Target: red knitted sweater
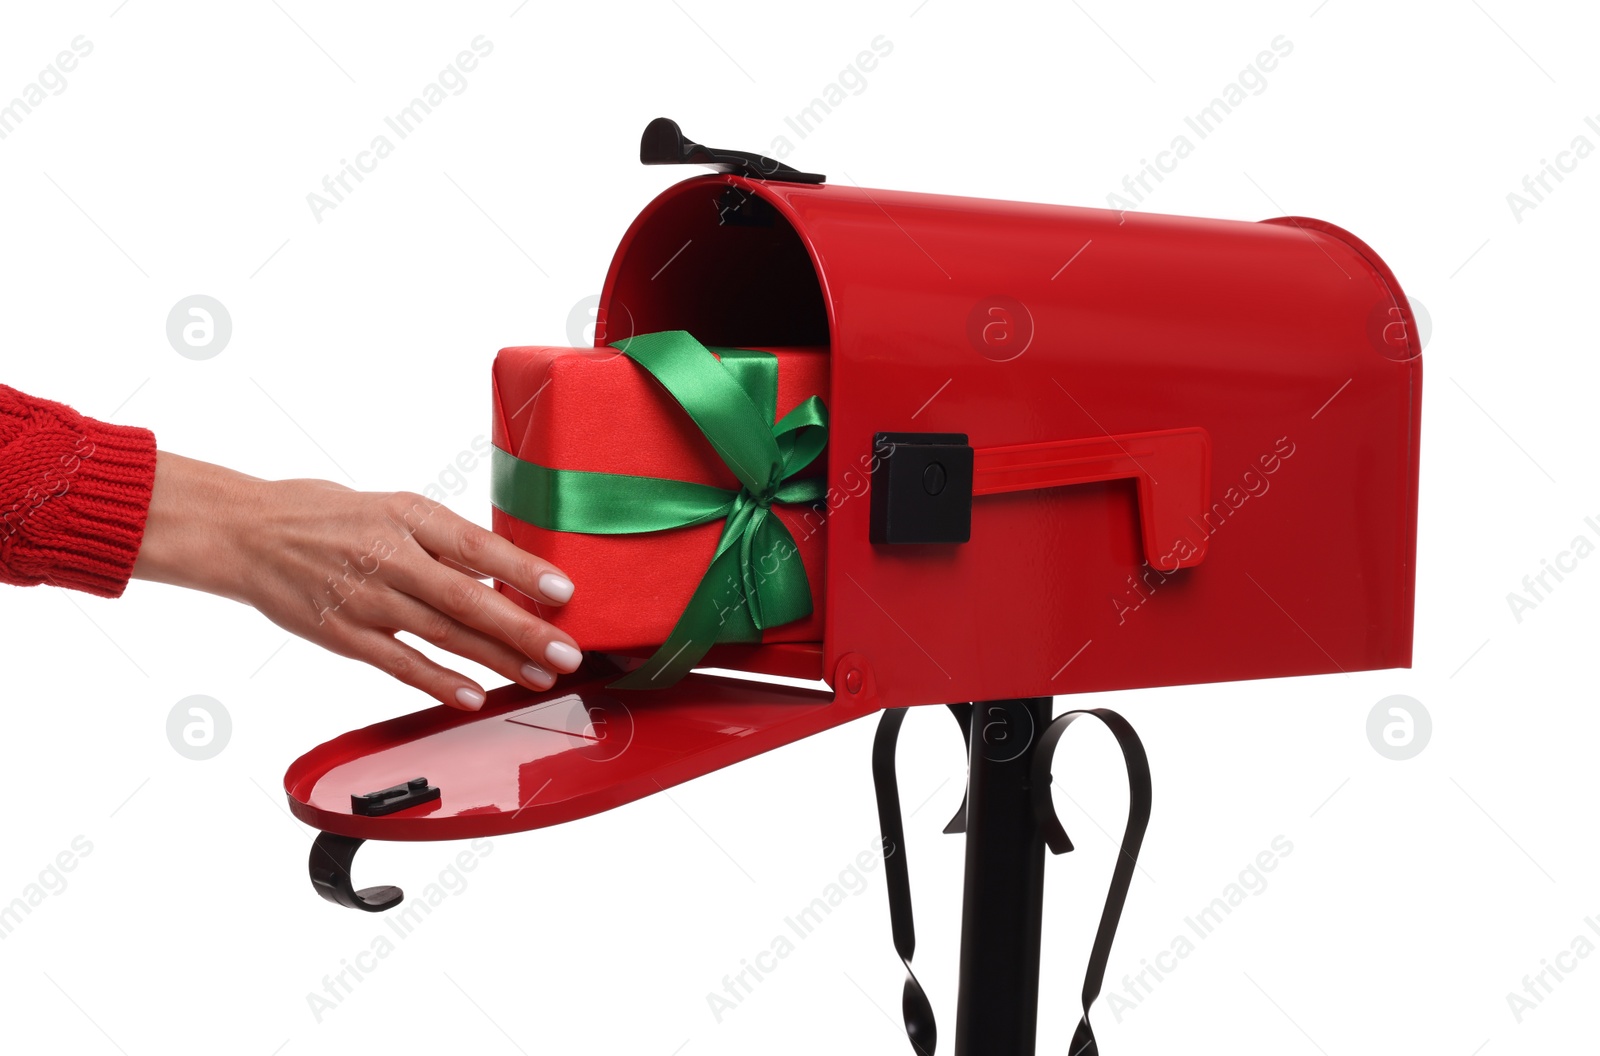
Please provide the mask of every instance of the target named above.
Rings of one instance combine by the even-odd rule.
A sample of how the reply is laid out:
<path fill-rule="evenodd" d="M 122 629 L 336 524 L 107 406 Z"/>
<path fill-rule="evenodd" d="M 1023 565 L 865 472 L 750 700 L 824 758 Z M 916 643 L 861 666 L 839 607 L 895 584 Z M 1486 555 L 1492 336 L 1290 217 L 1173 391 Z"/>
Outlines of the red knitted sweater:
<path fill-rule="evenodd" d="M 142 540 L 155 472 L 156 452 L 154 435 L 146 429 L 111 425 L 88 418 L 59 403 L 34 398 L 0 384 L 0 582 L 18 585 L 54 584 L 108 597 L 119 597 L 127 583 Z"/>

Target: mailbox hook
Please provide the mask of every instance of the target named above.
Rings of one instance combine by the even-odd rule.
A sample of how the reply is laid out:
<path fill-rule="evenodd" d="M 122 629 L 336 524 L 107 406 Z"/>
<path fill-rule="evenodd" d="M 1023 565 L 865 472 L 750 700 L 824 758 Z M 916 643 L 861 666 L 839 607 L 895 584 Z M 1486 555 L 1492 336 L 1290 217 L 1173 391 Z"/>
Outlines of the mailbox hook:
<path fill-rule="evenodd" d="M 351 878 L 351 868 L 355 853 L 365 840 L 328 832 L 321 832 L 314 841 L 309 858 L 310 878 L 316 891 L 326 900 L 349 908 L 372 912 L 381 912 L 399 904 L 403 899 L 403 890 L 390 884 L 354 890 Z"/>
<path fill-rule="evenodd" d="M 780 162 L 756 153 L 708 147 L 688 139 L 674 120 L 659 116 L 649 123 L 643 133 L 640 146 L 640 162 L 645 165 L 684 164 L 705 165 L 717 171 L 755 179 L 817 184 L 825 182 L 825 175 L 798 171 Z"/>

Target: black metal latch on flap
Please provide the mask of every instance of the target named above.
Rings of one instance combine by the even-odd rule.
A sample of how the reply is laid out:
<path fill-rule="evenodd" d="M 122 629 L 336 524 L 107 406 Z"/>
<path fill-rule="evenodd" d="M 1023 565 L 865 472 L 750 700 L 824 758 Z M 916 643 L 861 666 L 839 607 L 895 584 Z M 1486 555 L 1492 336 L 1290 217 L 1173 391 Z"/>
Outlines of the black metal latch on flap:
<path fill-rule="evenodd" d="M 438 786 L 431 786 L 425 777 L 417 777 L 403 784 L 368 793 L 351 795 L 352 813 L 365 816 L 382 816 L 424 803 L 439 799 L 441 794 Z"/>

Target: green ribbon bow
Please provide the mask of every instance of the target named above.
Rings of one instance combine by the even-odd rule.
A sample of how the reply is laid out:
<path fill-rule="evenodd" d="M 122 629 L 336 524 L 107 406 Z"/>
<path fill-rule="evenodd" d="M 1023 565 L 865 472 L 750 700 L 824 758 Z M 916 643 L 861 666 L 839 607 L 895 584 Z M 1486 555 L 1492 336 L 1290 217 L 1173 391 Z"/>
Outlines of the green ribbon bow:
<path fill-rule="evenodd" d="M 665 688 L 685 675 L 716 642 L 759 642 L 762 630 L 805 618 L 813 608 L 807 577 L 790 530 L 770 510 L 774 503 L 813 503 L 825 497 L 826 483 L 822 478 L 792 479 L 819 455 L 827 443 L 827 411 L 820 398 L 812 395 L 776 422 L 778 361 L 771 353 L 729 348 L 707 349 L 685 331 L 666 331 L 622 340 L 612 345 L 650 373 L 681 405 L 743 487 L 736 491 L 688 481 L 548 468 L 494 449 L 492 503 L 508 515 L 549 530 L 595 534 L 637 534 L 725 520 L 711 563 L 665 643 L 643 665 L 611 685 L 625 689 Z"/>

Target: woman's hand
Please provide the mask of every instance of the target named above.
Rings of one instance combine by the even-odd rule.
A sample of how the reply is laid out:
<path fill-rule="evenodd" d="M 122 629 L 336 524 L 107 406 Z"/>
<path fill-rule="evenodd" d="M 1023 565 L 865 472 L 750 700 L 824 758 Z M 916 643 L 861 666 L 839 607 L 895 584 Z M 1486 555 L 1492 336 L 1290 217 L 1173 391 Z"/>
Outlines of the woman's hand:
<path fill-rule="evenodd" d="M 566 603 L 574 586 L 558 569 L 424 497 L 408 493 L 366 493 L 318 480 L 264 481 L 214 465 L 160 452 L 144 538 L 132 576 L 206 591 L 250 604 L 285 629 L 341 655 L 365 661 L 451 706 L 474 711 L 485 702 L 484 690 L 462 674 L 437 664 L 395 636 L 403 630 L 533 689 L 549 689 L 557 672 L 575 671 L 582 659 L 576 642 L 479 580 L 492 576 L 546 605 Z"/>

